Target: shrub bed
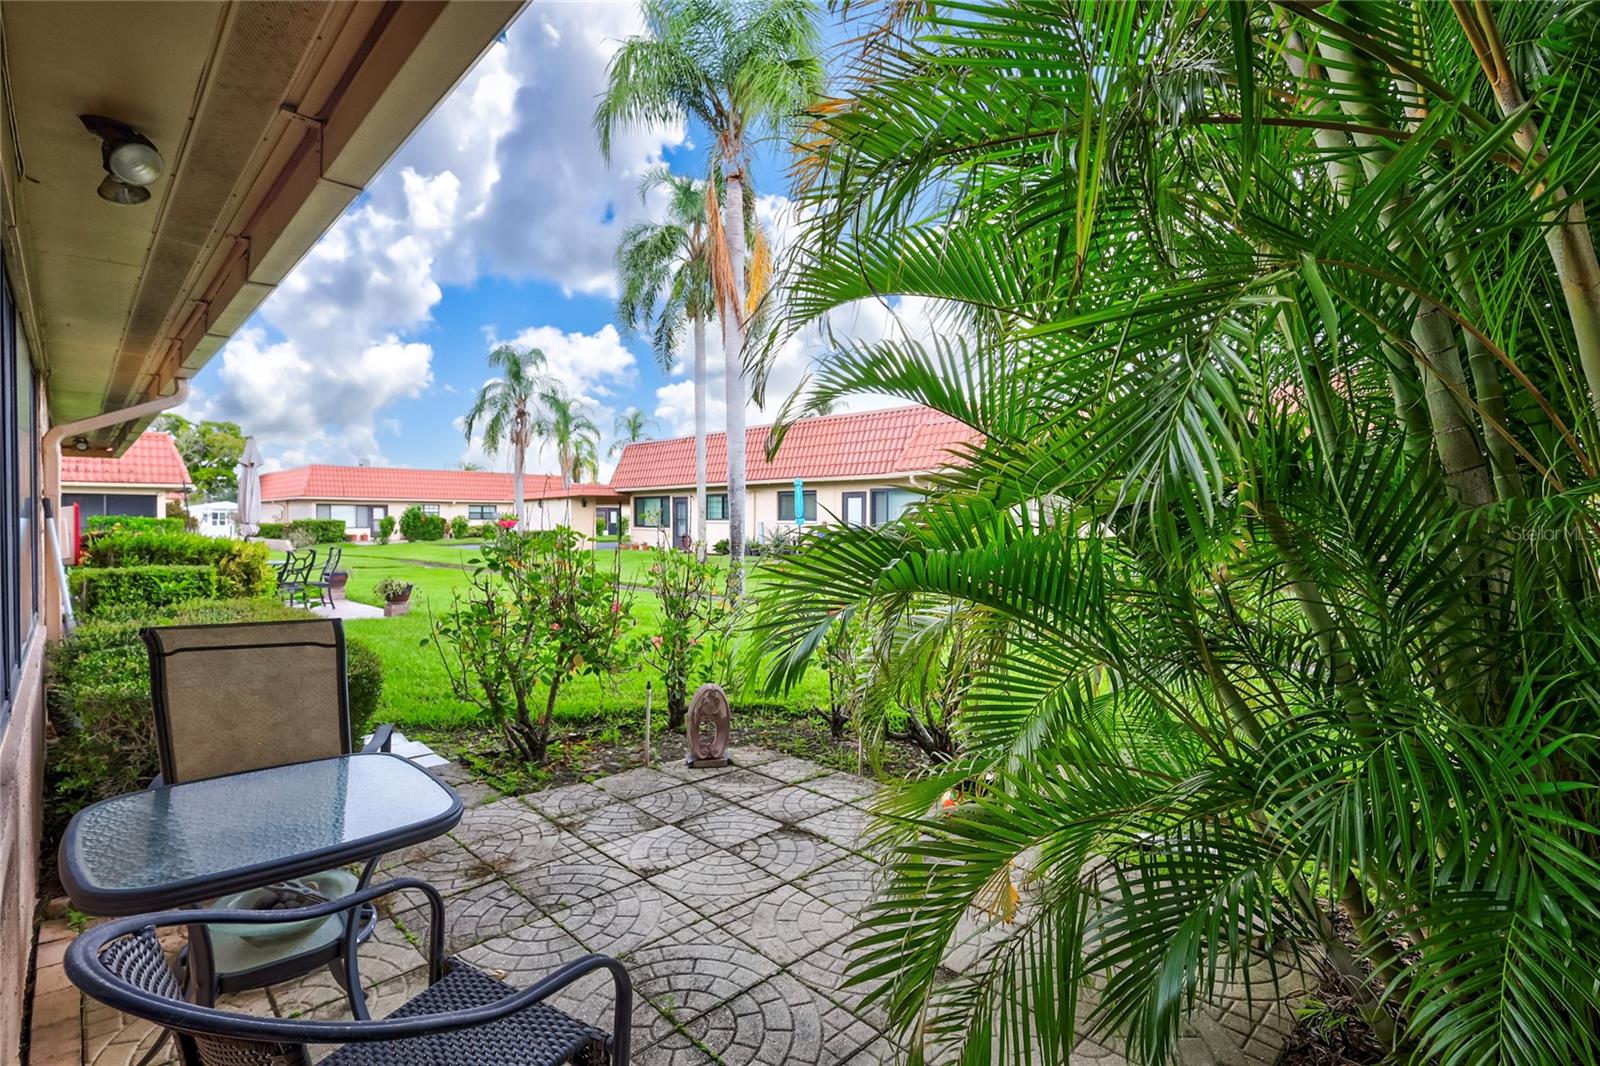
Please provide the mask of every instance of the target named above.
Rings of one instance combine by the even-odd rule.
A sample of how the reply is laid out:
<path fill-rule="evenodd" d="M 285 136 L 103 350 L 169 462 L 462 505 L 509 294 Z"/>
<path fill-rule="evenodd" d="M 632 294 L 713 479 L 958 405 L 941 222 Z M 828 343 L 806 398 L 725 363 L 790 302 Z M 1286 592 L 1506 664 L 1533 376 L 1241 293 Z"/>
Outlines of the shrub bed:
<path fill-rule="evenodd" d="M 430 515 L 423 512 L 420 507 L 414 506 L 405 510 L 400 517 L 399 524 L 400 533 L 409 542 L 441 540 L 445 535 L 447 527 L 446 519 L 440 515 Z"/>
<path fill-rule="evenodd" d="M 88 534 L 119 532 L 180 533 L 184 531 L 186 521 L 181 517 L 159 518 L 144 516 L 105 515 L 97 515 L 86 518 L 85 529 Z"/>
<path fill-rule="evenodd" d="M 56 833 L 80 807 L 106 797 L 143 788 L 157 773 L 158 759 L 154 735 L 147 653 L 138 633 L 143 626 L 213 624 L 307 618 L 305 613 L 267 599 L 195 600 L 156 610 L 145 609 L 138 618 L 88 621 L 48 652 L 47 706 L 53 728 L 47 756 L 47 778 L 52 799 L 48 820 Z M 372 647 L 353 638 L 346 642 L 352 729 L 358 738 L 372 727 L 381 698 L 383 679 L 381 662 Z"/>
<path fill-rule="evenodd" d="M 130 612 L 142 612 L 190 600 L 217 597 L 218 584 L 216 569 L 205 565 L 136 565 L 109 567 L 77 567 L 71 573 L 71 586 L 81 612 L 86 616 L 124 615 Z"/>
<path fill-rule="evenodd" d="M 346 527 L 341 519 L 298 519 L 288 523 L 272 522 L 259 524 L 257 528 L 257 536 L 264 539 L 289 539 L 291 532 L 297 530 L 304 531 L 310 535 L 312 543 L 327 544 L 344 543 Z"/>
<path fill-rule="evenodd" d="M 181 533 L 113 533 L 94 538 L 85 548 L 85 564 L 90 567 L 209 566 L 216 572 L 216 595 L 226 598 L 265 596 L 273 588 L 274 578 L 268 561 L 269 553 L 266 545 Z"/>

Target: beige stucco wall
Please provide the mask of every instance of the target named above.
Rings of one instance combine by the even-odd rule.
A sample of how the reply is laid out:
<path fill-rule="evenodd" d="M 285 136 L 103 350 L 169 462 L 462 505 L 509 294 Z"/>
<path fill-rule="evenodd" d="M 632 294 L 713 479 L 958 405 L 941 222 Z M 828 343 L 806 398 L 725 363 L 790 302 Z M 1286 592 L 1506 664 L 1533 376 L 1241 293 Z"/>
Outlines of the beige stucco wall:
<path fill-rule="evenodd" d="M 570 502 L 570 513 L 567 499 L 532 500 L 528 502 L 530 526 L 534 529 L 552 529 L 559 525 L 568 524 L 586 538 L 592 536 L 599 502 L 592 498 L 573 497 Z M 286 522 L 304 518 L 315 518 L 318 501 L 293 500 L 280 502 L 265 502 L 262 509 L 264 522 Z M 418 501 L 394 501 L 376 500 L 348 501 L 323 501 L 323 502 L 362 506 L 386 506 L 389 514 L 398 521 L 400 515 Z M 470 502 L 440 504 L 438 513 L 448 520 L 458 516 L 469 517 Z M 508 513 L 513 509 L 509 503 L 495 505 L 500 513 Z"/>
<path fill-rule="evenodd" d="M 910 489 L 917 487 L 917 479 L 907 476 L 868 479 L 829 481 L 804 480 L 803 490 L 816 492 L 817 515 L 806 514 L 806 525 L 831 524 L 840 520 L 844 510 L 843 498 L 846 493 L 855 492 L 867 493 L 868 518 L 870 518 L 870 490 L 887 488 Z M 780 528 L 793 529 L 795 522 L 778 520 L 778 494 L 793 491 L 792 482 L 754 484 L 747 488 L 746 532 L 748 539 L 762 539 Z M 668 530 L 632 527 L 629 538 L 633 543 L 654 545 L 666 543 Z M 694 492 L 690 490 L 641 490 L 633 495 L 646 496 L 684 496 L 690 500 L 690 527 L 695 528 Z M 704 540 L 709 546 L 729 536 L 727 521 L 707 521 Z M 623 511 L 633 523 L 631 496 Z M 721 486 L 710 486 L 709 491 L 714 494 L 722 491 Z"/>

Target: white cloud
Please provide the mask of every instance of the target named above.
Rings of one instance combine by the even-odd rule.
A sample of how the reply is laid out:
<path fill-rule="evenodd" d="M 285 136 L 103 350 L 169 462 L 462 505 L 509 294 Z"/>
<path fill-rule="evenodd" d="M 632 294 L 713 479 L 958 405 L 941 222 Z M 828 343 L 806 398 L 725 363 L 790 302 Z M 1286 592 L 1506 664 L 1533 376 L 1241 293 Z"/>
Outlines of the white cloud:
<path fill-rule="evenodd" d="M 935 302 L 921 297 L 908 297 L 889 302 L 875 299 L 861 300 L 837 309 L 789 339 L 770 357 L 762 406 L 747 394 L 746 421 L 751 427 L 772 421 L 787 399 L 815 368 L 817 360 L 842 342 L 896 339 L 930 340 L 939 326 Z M 674 364 L 671 381 L 657 389 L 655 415 L 672 434 L 693 433 L 693 383 L 688 376 L 693 354 L 685 350 Z M 780 261 L 799 234 L 799 226 L 791 200 L 779 195 L 759 195 L 756 202 L 756 216 L 772 246 L 775 260 Z M 725 361 L 718 327 L 708 332 L 707 419 L 711 431 L 722 431 L 726 420 Z M 858 411 L 903 405 L 907 401 L 894 396 L 861 394 L 840 403 L 835 410 Z"/>
<path fill-rule="evenodd" d="M 588 125 L 608 60 L 620 40 L 642 28 L 636 3 L 542 5 L 526 11 L 262 307 L 256 319 L 222 350 L 217 379 L 187 407 L 194 417 L 237 419 L 280 462 L 383 458 L 375 436 L 388 403 L 420 395 L 431 381 L 432 348 L 409 337 L 428 323 L 446 285 L 471 283 L 483 271 L 554 282 L 569 291 L 606 292 L 612 288 L 611 253 L 618 231 L 642 211 L 635 191 L 639 175 L 685 136 L 680 128 L 620 131 L 608 167 Z M 587 335 L 554 332 L 546 340 L 570 362 L 571 384 L 600 403 L 632 363 L 613 331 Z"/>

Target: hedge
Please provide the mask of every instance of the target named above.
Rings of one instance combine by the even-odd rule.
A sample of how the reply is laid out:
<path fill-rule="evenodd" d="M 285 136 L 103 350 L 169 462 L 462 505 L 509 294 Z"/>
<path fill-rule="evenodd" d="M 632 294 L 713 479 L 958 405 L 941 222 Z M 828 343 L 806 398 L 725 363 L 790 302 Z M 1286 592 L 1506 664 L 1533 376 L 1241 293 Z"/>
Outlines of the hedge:
<path fill-rule="evenodd" d="M 337 544 L 345 542 L 345 523 L 338 519 L 298 519 L 288 523 L 260 523 L 257 528 L 257 536 L 266 539 L 287 539 L 291 530 L 302 529 L 312 533 L 315 543 L 324 544 Z"/>
<path fill-rule="evenodd" d="M 120 567 L 162 565 L 202 565 L 211 567 L 217 574 L 216 595 L 226 598 L 265 596 L 274 588 L 274 576 L 269 563 L 269 552 L 265 544 L 207 537 L 191 533 L 154 533 L 144 534 L 120 532 L 99 536 L 86 543 L 84 563 L 90 567 Z"/>
<path fill-rule="evenodd" d="M 48 648 L 47 706 L 53 727 L 47 758 L 47 779 L 52 802 L 47 807 L 48 834 L 56 835 L 75 811 L 95 800 L 144 788 L 158 771 L 158 757 L 153 733 L 148 658 L 138 630 L 147 625 L 191 625 L 307 618 L 306 613 L 267 599 L 190 601 L 159 611 L 145 611 L 138 619 L 85 621 L 69 638 Z M 376 716 L 382 690 L 382 663 L 369 645 L 351 638 L 347 643 L 347 671 L 352 727 L 357 738 L 369 730 Z"/>
<path fill-rule="evenodd" d="M 447 527 L 446 519 L 442 516 L 425 514 L 419 506 L 412 506 L 403 512 L 399 521 L 399 529 L 402 537 L 409 541 L 434 541 L 442 539 L 445 535 Z"/>
<path fill-rule="evenodd" d="M 104 615 L 127 615 L 134 612 L 145 612 L 189 600 L 216 598 L 218 586 L 217 573 L 213 567 L 204 565 L 139 565 L 110 567 L 79 567 L 71 571 L 71 585 L 80 610 L 85 616 Z"/>
<path fill-rule="evenodd" d="M 86 533 L 97 534 L 116 532 L 161 533 L 180 533 L 184 531 L 186 521 L 181 517 L 158 518 L 145 516 L 111 515 L 96 515 L 87 517 L 85 525 Z"/>

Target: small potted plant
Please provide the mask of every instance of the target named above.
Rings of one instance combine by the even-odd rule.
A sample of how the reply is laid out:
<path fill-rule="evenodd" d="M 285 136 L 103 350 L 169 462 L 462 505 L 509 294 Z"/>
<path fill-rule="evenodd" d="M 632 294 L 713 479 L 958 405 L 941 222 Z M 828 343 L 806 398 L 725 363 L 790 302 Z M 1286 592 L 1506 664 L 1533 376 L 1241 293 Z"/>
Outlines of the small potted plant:
<path fill-rule="evenodd" d="M 389 617 L 409 614 L 409 599 L 413 589 L 413 584 L 390 577 L 379 580 L 375 586 L 375 591 L 384 601 L 384 616 Z"/>

